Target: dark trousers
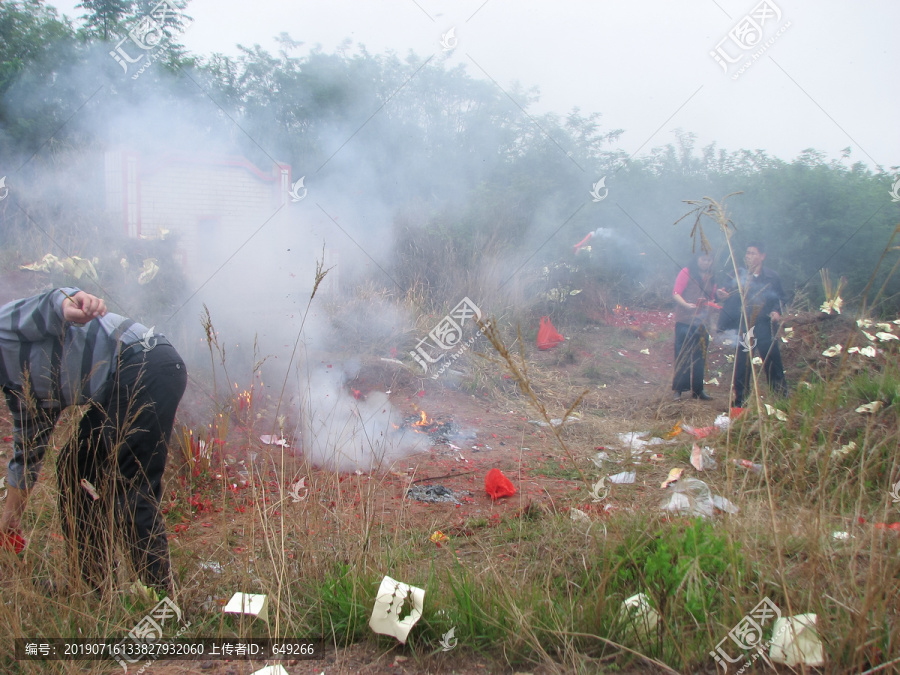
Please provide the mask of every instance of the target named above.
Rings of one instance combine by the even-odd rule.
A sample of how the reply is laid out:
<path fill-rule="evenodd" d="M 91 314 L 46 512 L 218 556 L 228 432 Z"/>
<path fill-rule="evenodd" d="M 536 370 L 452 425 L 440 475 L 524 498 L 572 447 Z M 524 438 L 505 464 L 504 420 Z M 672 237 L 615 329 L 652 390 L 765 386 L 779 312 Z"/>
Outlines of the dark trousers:
<path fill-rule="evenodd" d="M 767 381 L 772 391 L 778 395 L 783 396 L 787 395 L 787 387 L 784 373 L 783 364 L 777 339 L 772 332 L 771 322 L 767 321 L 757 323 L 754 332 L 756 336 L 756 343 L 751 352 L 746 352 L 743 346 L 739 346 L 735 361 L 734 384 L 734 407 L 741 407 L 752 385 L 751 360 L 754 355 L 762 358 Z"/>
<path fill-rule="evenodd" d="M 706 357 L 709 340 L 709 335 L 705 325 L 695 326 L 683 323 L 675 323 L 675 350 L 674 373 L 672 389 L 677 392 L 691 391 L 695 394 L 699 394 L 703 391 Z"/>
<path fill-rule="evenodd" d="M 111 563 L 115 532 L 121 532 L 129 557 L 143 583 L 164 595 L 171 593 L 169 554 L 164 521 L 159 509 L 162 496 L 162 480 L 167 458 L 167 444 L 173 427 L 176 410 L 186 387 L 187 375 L 185 365 L 174 348 L 166 344 L 160 344 L 148 352 L 140 352 L 121 361 L 113 380 L 109 402 L 105 407 L 91 405 L 81 420 L 76 435 L 60 452 L 58 461 L 59 509 L 70 558 L 75 564 L 76 570 L 93 589 L 101 589 L 113 567 Z M 81 483 L 82 479 L 89 481 L 99 493 L 99 499 L 94 499 Z"/>

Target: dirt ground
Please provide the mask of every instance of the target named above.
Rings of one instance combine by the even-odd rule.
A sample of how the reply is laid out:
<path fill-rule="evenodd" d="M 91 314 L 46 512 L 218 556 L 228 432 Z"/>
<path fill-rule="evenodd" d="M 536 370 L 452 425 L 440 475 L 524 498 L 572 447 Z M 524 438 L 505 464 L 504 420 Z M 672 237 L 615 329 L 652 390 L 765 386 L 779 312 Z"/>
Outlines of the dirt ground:
<path fill-rule="evenodd" d="M 609 314 L 602 323 L 563 331 L 568 339 L 553 350 L 528 349 L 532 386 L 552 418 L 559 418 L 583 391 L 583 400 L 560 430 L 569 455 L 511 377 L 498 367 L 481 388 L 454 386 L 451 376 L 435 381 L 418 377 L 383 359 L 372 359 L 348 387 L 362 397 L 383 390 L 409 426 L 425 412 L 426 449 L 372 475 L 349 475 L 342 493 L 337 498 L 313 473 L 307 476 L 311 499 L 333 499 L 350 506 L 359 502 L 369 481 L 377 481 L 376 510 L 385 521 L 403 509 L 410 524 L 425 533 L 438 530 L 451 537 L 459 559 L 478 553 L 466 544 L 467 524 L 480 517 L 491 521 L 535 507 L 555 512 L 567 511 L 580 489 L 580 509 L 600 519 L 608 510 L 641 508 L 660 499 L 659 485 L 673 466 L 687 466 L 670 456 L 673 446 L 690 446 L 693 438 L 683 433 L 669 444 L 653 448 L 660 456 L 652 459 L 646 454 L 635 461 L 643 463 L 637 483 L 618 486 L 602 504 L 584 503 L 585 487 L 574 466 L 593 482 L 601 475 L 633 470 L 632 458 L 618 435 L 633 432 L 664 434 L 678 422 L 696 427 L 710 427 L 717 416 L 729 410 L 731 367 L 726 356 L 734 353 L 735 345 L 714 341 L 709 352 L 707 390 L 714 400 L 671 399 L 674 321 L 666 311 L 627 311 Z M 428 672 L 471 673 L 512 672 L 471 654 L 457 654 L 438 670 L 423 671 L 413 658 L 362 643 L 332 652 L 316 661 L 280 662 L 289 675 L 358 673 L 374 675 Z M 170 530 L 173 557 L 185 548 L 202 556 L 222 543 L 214 540 L 222 525 L 236 516 L 198 501 Z M 804 332 L 822 332 L 821 317 L 793 317 L 797 328 L 793 339 L 782 346 L 790 384 L 795 384 L 815 362 L 811 341 L 804 341 Z M 281 448 L 258 441 L 232 442 L 230 435 L 221 442 L 229 458 L 228 481 L 238 481 L 248 462 L 267 466 L 282 458 Z M 157 675 L 196 673 L 247 675 L 267 665 L 249 662 L 155 662 L 151 671 Z M 405 499 L 409 487 L 441 485 L 460 494 L 459 503 L 428 503 Z M 178 421 L 189 427 L 200 423 L 206 393 L 190 384 Z M 516 486 L 516 495 L 494 501 L 485 490 L 485 474 L 496 467 Z M 11 450 L 9 416 L 2 415 L 3 450 L 8 458 Z M 590 458 L 602 450 L 613 460 L 600 471 Z M 302 457 L 288 454 L 289 473 L 301 470 Z M 487 341 L 482 337 L 472 350 L 488 351 Z M 240 424 L 232 424 L 228 434 L 241 435 Z M 847 322 L 831 325 L 838 332 L 848 329 Z M 539 675 L 552 671 L 539 668 L 527 672 Z M 170 478 L 169 495 L 178 491 Z M 267 478 L 273 482 L 279 478 L 274 470 Z"/>

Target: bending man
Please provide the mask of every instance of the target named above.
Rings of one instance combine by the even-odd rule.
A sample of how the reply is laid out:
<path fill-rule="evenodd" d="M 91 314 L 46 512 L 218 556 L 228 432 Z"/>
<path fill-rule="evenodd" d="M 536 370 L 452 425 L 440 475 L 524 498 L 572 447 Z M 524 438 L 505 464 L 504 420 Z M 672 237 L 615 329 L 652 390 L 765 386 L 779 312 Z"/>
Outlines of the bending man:
<path fill-rule="evenodd" d="M 63 408 L 73 405 L 88 405 L 73 437 L 61 448 L 57 462 L 60 515 L 70 558 L 83 578 L 93 590 L 102 590 L 112 569 L 113 527 L 122 532 L 131 561 L 144 584 L 165 595 L 171 591 L 169 553 L 163 518 L 159 511 L 167 449 L 177 407 L 186 387 L 187 375 L 184 363 L 165 337 L 130 319 L 108 312 L 104 300 L 75 288 L 63 288 L 0 306 L 0 383 L 13 417 L 14 455 L 8 466 L 9 493 L 0 521 L 0 534 L 5 542 L 22 541 L 17 529 L 30 490 L 36 482 L 51 434 Z"/>

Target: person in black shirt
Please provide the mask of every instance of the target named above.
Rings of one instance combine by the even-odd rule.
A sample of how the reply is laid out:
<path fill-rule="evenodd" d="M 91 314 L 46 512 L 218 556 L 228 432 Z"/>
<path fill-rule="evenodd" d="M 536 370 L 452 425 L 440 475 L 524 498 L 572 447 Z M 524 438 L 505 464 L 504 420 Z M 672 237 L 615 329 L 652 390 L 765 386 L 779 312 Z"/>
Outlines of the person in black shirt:
<path fill-rule="evenodd" d="M 762 358 L 768 384 L 774 393 L 783 397 L 788 393 L 777 336 L 784 304 L 786 299 L 780 278 L 774 271 L 764 267 L 766 253 L 763 244 L 754 242 L 748 246 L 745 256 L 746 275 L 742 269 L 739 277 L 742 281 L 743 299 L 743 310 L 740 322 L 740 340 L 735 361 L 733 407 L 742 407 L 751 385 L 752 379 L 750 369 L 753 355 Z"/>

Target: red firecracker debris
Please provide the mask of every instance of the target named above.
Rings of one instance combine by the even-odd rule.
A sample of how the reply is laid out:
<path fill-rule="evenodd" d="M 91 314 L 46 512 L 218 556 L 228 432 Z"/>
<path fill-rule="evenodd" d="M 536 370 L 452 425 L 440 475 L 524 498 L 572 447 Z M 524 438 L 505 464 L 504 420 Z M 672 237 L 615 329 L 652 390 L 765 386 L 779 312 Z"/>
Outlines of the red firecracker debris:
<path fill-rule="evenodd" d="M 497 499 L 516 494 L 516 488 L 508 478 L 498 469 L 494 468 L 489 471 L 485 479 L 485 490 L 493 499 Z"/>

